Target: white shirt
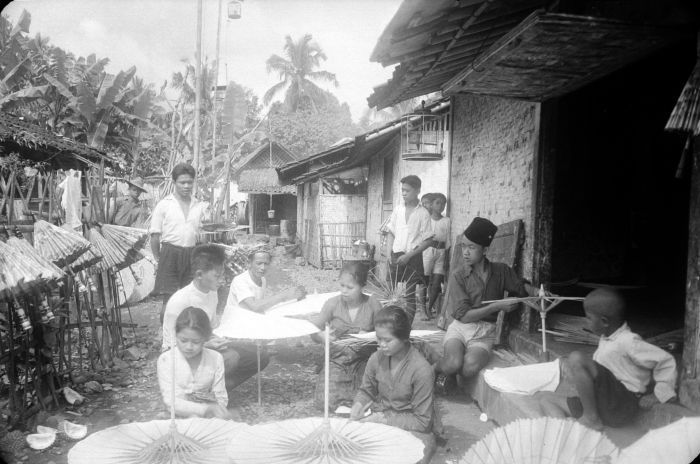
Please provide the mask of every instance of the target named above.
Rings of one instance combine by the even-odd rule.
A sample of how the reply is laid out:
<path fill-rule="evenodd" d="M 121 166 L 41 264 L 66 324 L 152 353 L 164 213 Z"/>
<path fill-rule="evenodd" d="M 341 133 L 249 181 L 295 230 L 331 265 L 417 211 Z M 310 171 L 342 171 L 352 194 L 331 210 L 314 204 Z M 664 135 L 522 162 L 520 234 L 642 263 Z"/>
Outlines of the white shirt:
<path fill-rule="evenodd" d="M 193 392 L 206 393 L 213 393 L 217 403 L 225 408 L 228 402 L 228 397 L 225 385 L 224 368 L 224 362 L 221 354 L 213 350 L 203 348 L 200 364 L 195 371 L 191 369 L 187 361 L 182 355 L 178 348 L 162 353 L 158 359 L 157 366 L 157 376 L 164 403 L 170 408 L 171 403 L 173 374 L 172 369 L 172 356 L 175 352 L 175 413 L 179 416 L 204 416 L 209 404 L 194 402 L 186 399 L 186 395 Z"/>
<path fill-rule="evenodd" d="M 406 208 L 404 203 L 401 203 L 394 208 L 387 228 L 394 236 L 394 240 L 392 250 L 395 253 L 412 251 L 415 248 L 423 241 L 432 237 L 433 233 L 431 229 L 431 218 L 429 212 L 419 204 L 410 214 L 408 221 L 405 218 Z"/>
<path fill-rule="evenodd" d="M 231 284 L 223 317 L 225 317 L 229 314 L 236 311 L 237 308 L 241 308 L 240 303 L 248 298 L 252 298 L 258 300 L 263 297 L 266 286 L 266 279 L 262 276 L 262 285 L 260 286 L 255 283 L 250 275 L 249 271 L 246 271 L 234 278 Z M 243 308 L 248 310 L 248 308 Z"/>
<path fill-rule="evenodd" d="M 197 232 L 201 225 L 203 215 L 209 203 L 201 202 L 192 196 L 189 211 L 186 218 L 178 201 L 172 193 L 162 199 L 156 206 L 153 211 L 149 233 L 152 234 L 156 233 L 161 234 L 160 241 L 183 247 L 195 247 Z"/>
<path fill-rule="evenodd" d="M 655 380 L 654 395 L 663 403 L 675 396 L 676 372 L 676 362 L 671 354 L 656 346 L 644 341 L 639 335 L 632 332 L 625 323 L 609 336 L 601 336 L 598 347 L 593 355 L 593 360 L 610 370 L 618 380 L 622 382 L 628 390 L 638 393 L 644 393 L 651 379 Z"/>
<path fill-rule="evenodd" d="M 177 318 L 182 311 L 188 307 L 193 307 L 200 308 L 206 312 L 213 327 L 215 326 L 218 297 L 216 291 L 205 293 L 200 291 L 195 287 L 194 282 L 192 282 L 174 293 L 168 301 L 164 314 L 163 321 L 163 333 L 162 350 L 166 350 L 170 348 L 172 338 L 175 334 L 175 325 Z"/>

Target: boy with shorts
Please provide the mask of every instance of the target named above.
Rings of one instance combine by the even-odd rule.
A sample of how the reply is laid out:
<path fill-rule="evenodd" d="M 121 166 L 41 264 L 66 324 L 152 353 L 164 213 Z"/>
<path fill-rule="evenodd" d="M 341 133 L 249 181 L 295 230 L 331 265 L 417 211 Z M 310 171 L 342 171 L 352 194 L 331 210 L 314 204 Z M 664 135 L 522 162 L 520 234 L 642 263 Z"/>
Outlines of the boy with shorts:
<path fill-rule="evenodd" d="M 429 320 L 434 316 L 432 309 L 436 301 L 442 290 L 442 286 L 447 267 L 446 260 L 450 247 L 450 219 L 442 215 L 446 205 L 446 198 L 444 194 L 440 193 L 431 193 L 428 209 L 431 214 L 431 224 L 434 235 L 433 242 L 430 247 L 423 252 L 424 268 L 426 279 L 426 285 L 429 298 L 424 308 L 427 320 Z"/>
<path fill-rule="evenodd" d="M 495 341 L 495 322 L 499 311 L 504 310 L 510 312 L 519 306 L 502 299 L 506 291 L 513 296 L 537 296 L 538 290 L 521 279 L 512 268 L 503 263 L 490 262 L 485 256 L 498 227 L 487 219 L 476 217 L 460 237 L 464 267 L 449 275 L 447 309 L 454 319 L 448 328 L 444 338 L 444 352 L 442 358 L 435 364 L 436 376 L 436 389 L 443 394 L 450 394 L 456 384 L 456 373 L 468 378 L 476 376 L 487 363 Z M 482 301 L 502 300 L 483 305 Z"/>
<path fill-rule="evenodd" d="M 599 345 L 591 357 L 576 351 L 569 355 L 562 367 L 564 375 L 570 379 L 576 388 L 579 396 L 566 398 L 552 393 L 540 393 L 545 414 L 557 417 L 575 417 L 585 426 L 598 430 L 605 426 L 620 427 L 631 422 L 640 408 L 649 409 L 655 404 L 668 402 L 676 396 L 675 389 L 677 373 L 675 360 L 671 354 L 656 346 L 646 342 L 638 335 L 631 331 L 624 318 L 625 301 L 616 290 L 601 288 L 593 291 L 587 295 L 583 303 L 590 330 L 600 336 Z M 653 380 L 653 392 L 647 392 Z"/>

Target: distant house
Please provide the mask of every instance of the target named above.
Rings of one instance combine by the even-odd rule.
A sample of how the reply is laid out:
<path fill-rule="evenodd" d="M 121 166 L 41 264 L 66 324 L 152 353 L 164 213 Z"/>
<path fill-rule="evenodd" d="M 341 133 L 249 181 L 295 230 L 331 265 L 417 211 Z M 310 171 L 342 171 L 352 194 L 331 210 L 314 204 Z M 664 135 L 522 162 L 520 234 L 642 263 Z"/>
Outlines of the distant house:
<path fill-rule="evenodd" d="M 276 168 L 287 163 L 296 161 L 297 157 L 277 142 L 266 140 L 257 149 L 233 163 L 231 169 L 231 181 L 236 184 L 238 192 L 248 194 L 247 211 L 247 218 L 251 233 L 257 233 L 279 235 L 280 220 L 286 220 L 289 227 L 288 232 L 293 236 L 296 227 L 297 211 L 296 187 L 287 185 L 283 185 L 279 180 Z"/>
<path fill-rule="evenodd" d="M 432 160 L 410 160 L 410 154 L 402 150 L 402 137 L 407 135 L 406 127 L 409 122 L 415 127 L 415 118 L 408 117 L 395 120 L 383 126 L 346 141 L 342 141 L 326 150 L 299 161 L 287 164 L 278 169 L 284 182 L 297 185 L 298 208 L 297 213 L 297 229 L 304 246 L 304 254 L 310 263 L 319 267 L 337 267 L 345 254 L 349 252 L 353 242 L 363 238 L 375 247 L 375 259 L 381 262 L 385 260 L 380 227 L 401 199 L 399 180 L 409 174 L 418 175 L 422 180 L 422 193 L 435 192 L 446 193 L 448 185 L 449 133 L 449 100 L 440 100 L 427 106 L 425 110 L 442 129 L 439 145 Z"/>

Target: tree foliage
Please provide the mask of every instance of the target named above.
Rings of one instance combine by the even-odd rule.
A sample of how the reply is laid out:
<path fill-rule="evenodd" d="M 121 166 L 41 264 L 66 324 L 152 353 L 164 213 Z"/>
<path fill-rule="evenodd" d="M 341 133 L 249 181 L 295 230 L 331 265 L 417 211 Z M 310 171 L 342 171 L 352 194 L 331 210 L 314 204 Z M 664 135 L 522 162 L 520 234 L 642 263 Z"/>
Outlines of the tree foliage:
<path fill-rule="evenodd" d="M 288 34 L 285 38 L 284 52 L 285 58 L 275 54 L 270 56 L 266 62 L 268 73 L 277 73 L 281 81 L 266 92 L 263 101 L 267 106 L 277 94 L 285 89 L 284 105 L 291 111 L 297 111 L 303 103 L 308 105 L 314 110 L 327 103 L 326 99 L 329 94 L 319 87 L 314 81 L 324 81 L 332 83 L 337 87 L 338 83 L 335 74 L 319 69 L 321 62 L 328 59 L 320 46 L 312 39 L 312 35 L 306 34 L 295 42 Z"/>

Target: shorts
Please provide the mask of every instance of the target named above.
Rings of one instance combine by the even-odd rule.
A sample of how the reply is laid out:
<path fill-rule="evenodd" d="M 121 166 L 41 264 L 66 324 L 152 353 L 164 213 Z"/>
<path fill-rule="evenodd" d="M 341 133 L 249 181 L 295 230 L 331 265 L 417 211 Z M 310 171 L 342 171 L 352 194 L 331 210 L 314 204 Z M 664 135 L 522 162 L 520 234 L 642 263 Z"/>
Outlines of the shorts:
<path fill-rule="evenodd" d="M 456 339 L 462 342 L 467 351 L 474 346 L 490 352 L 495 344 L 495 325 L 489 322 L 481 321 L 469 323 L 463 323 L 455 319 L 448 327 L 443 342 L 444 345 L 449 339 Z"/>
<path fill-rule="evenodd" d="M 416 255 L 411 258 L 406 265 L 402 265 L 394 264 L 399 257 L 405 253 L 392 253 L 389 266 L 390 277 L 392 282 L 406 282 L 407 286 L 422 284 L 424 275 L 423 266 L 422 254 Z"/>
<path fill-rule="evenodd" d="M 610 370 L 594 361 L 598 371 L 598 374 L 594 380 L 594 391 L 599 417 L 604 425 L 612 427 L 620 427 L 629 423 L 633 420 L 639 409 L 639 398 L 641 394 L 632 392 L 625 387 L 614 375 Z M 567 405 L 571 414 L 575 418 L 580 418 L 583 414 L 583 407 L 579 397 L 569 397 L 567 400 Z"/>
<path fill-rule="evenodd" d="M 428 247 L 423 253 L 423 263 L 425 275 L 437 274 L 444 275 L 445 273 L 444 266 L 445 268 L 445 254 L 446 250 L 444 248 L 440 249 L 432 247 Z"/>
<path fill-rule="evenodd" d="M 193 247 L 179 247 L 166 242 L 162 242 L 160 251 L 153 293 L 160 294 L 171 295 L 181 288 L 187 285 L 192 281 L 191 264 L 191 256 Z"/>

